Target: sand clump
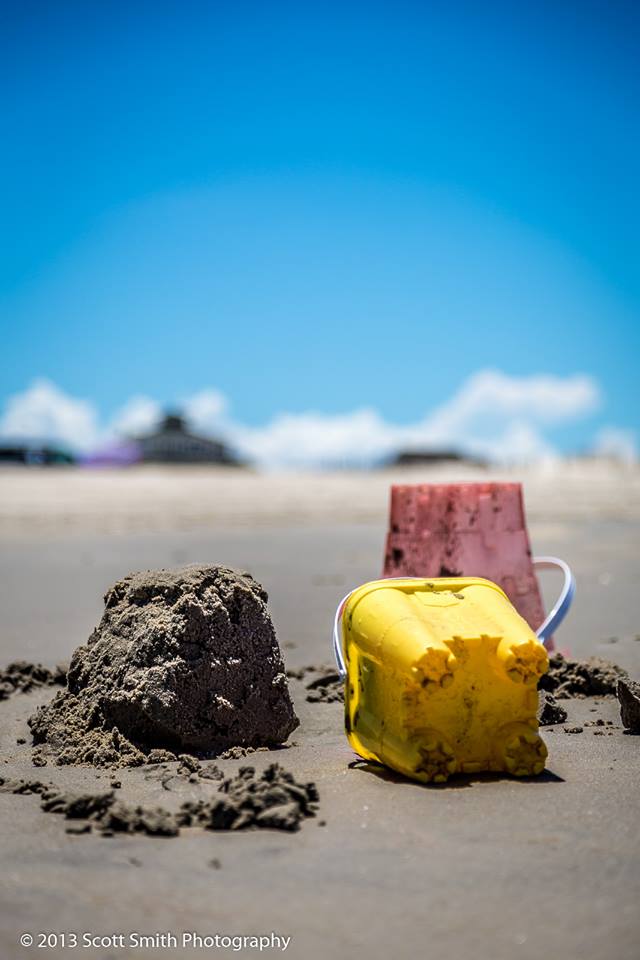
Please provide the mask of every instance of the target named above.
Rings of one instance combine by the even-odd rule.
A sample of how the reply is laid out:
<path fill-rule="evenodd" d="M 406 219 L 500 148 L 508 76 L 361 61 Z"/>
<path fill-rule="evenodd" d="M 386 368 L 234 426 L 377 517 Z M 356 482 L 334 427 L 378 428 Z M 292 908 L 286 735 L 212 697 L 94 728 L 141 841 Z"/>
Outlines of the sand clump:
<path fill-rule="evenodd" d="M 290 697 L 281 654 L 267 607 L 267 593 L 249 574 L 214 565 L 193 565 L 174 570 L 147 571 L 122 578 L 106 593 L 104 615 L 86 644 L 75 650 L 68 670 L 67 688 L 29 718 L 34 744 L 48 744 L 58 764 L 90 764 L 96 766 L 132 766 L 175 759 L 176 752 L 212 755 L 236 747 L 244 748 L 281 745 L 298 725 Z"/>
<path fill-rule="evenodd" d="M 66 682 L 67 666 L 59 665 L 52 670 L 42 665 L 20 660 L 12 663 L 0 671 L 0 700 L 8 699 L 12 694 L 19 692 L 26 693 L 38 688 L 57 685 L 64 686 Z"/>
<path fill-rule="evenodd" d="M 127 804 L 116 798 L 114 790 L 89 792 L 66 791 L 38 780 L 0 780 L 0 791 L 21 795 L 40 795 L 41 808 L 44 812 L 62 815 L 67 820 L 75 822 L 67 828 L 67 832 L 78 834 L 90 833 L 94 829 L 107 837 L 117 832 L 142 833 L 152 836 L 178 836 L 179 829 L 175 815 L 160 807 L 150 808 Z M 75 821 L 82 821 L 79 825 Z"/>
<path fill-rule="evenodd" d="M 253 828 L 269 828 L 296 831 L 304 818 L 315 816 L 318 793 L 314 783 L 301 784 L 295 781 L 294 776 L 277 764 L 271 764 L 259 777 L 252 766 L 241 767 L 236 776 L 225 780 L 220 785 L 218 794 L 211 800 L 202 800 L 183 804 L 178 819 L 181 826 L 201 826 L 213 830 L 237 830 Z"/>
<path fill-rule="evenodd" d="M 310 665 L 288 671 L 287 675 L 291 678 L 304 681 L 307 693 L 305 698 L 308 702 L 317 703 L 344 702 L 344 682 L 341 678 L 336 668 L 328 665 Z"/>
<path fill-rule="evenodd" d="M 539 702 L 538 719 L 540 726 L 547 726 L 562 723 L 567 720 L 567 712 L 557 701 L 553 695 L 547 692 L 541 691 L 539 697 Z"/>
<path fill-rule="evenodd" d="M 572 697 L 615 696 L 618 679 L 627 677 L 626 672 L 616 665 L 599 657 L 592 657 L 584 661 L 574 661 L 566 658 L 557 653 L 550 657 L 548 672 L 539 681 L 539 689 L 552 693 L 558 700 Z"/>
<path fill-rule="evenodd" d="M 164 790 L 171 791 L 174 783 L 178 785 L 186 783 L 196 784 L 205 781 L 223 780 L 224 774 L 215 762 L 202 762 L 193 756 L 182 754 L 177 758 L 178 762 L 177 768 L 169 767 L 168 763 L 163 762 L 157 766 L 151 767 L 145 774 L 144 779 L 148 781 L 156 781 L 161 783 Z"/>
<path fill-rule="evenodd" d="M 640 683 L 627 679 L 619 679 L 617 685 L 616 691 L 620 706 L 620 711 L 622 723 L 626 731 L 634 733 L 640 733 Z"/>
<path fill-rule="evenodd" d="M 176 814 L 160 806 L 150 807 L 129 804 L 116 797 L 114 789 L 91 792 L 66 791 L 38 780 L 0 780 L 0 791 L 20 795 L 39 795 L 43 812 L 61 814 L 66 820 L 85 821 L 80 825 L 67 828 L 71 833 L 88 833 L 95 829 L 105 837 L 119 833 L 141 833 L 151 836 L 173 837 L 178 835 L 181 828 L 198 827 L 216 831 L 258 829 L 262 828 L 297 831 L 303 819 L 315 816 L 319 797 L 314 783 L 297 783 L 291 773 L 272 763 L 259 776 L 253 767 L 241 767 L 236 776 L 222 780 L 212 797 L 183 803 Z"/>
<path fill-rule="evenodd" d="M 344 702 L 344 682 L 337 671 L 332 668 L 326 668 L 306 684 L 307 695 L 305 699 L 309 702 Z"/>

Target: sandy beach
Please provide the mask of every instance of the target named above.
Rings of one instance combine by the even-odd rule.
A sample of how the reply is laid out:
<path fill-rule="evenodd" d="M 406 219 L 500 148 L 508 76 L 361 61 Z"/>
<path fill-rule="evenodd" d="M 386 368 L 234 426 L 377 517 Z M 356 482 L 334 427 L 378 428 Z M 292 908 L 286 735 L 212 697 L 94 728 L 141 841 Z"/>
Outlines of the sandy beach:
<path fill-rule="evenodd" d="M 443 786 L 425 787 L 356 760 L 343 734 L 341 703 L 308 703 L 303 680 L 290 681 L 300 726 L 284 749 L 220 763 L 226 774 L 249 762 L 260 769 L 276 759 L 300 779 L 316 781 L 320 795 L 319 814 L 293 835 L 268 830 L 242 834 L 194 831 L 176 838 L 69 836 L 61 818 L 42 814 L 36 798 L 0 794 L 2 870 L 2 957 L 28 956 L 18 939 L 24 932 L 57 931 L 259 934 L 274 932 L 292 938 L 286 952 L 292 957 L 423 957 L 534 958 L 545 952 L 590 960 L 633 960 L 640 939 L 639 738 L 623 733 L 615 699 L 566 700 L 569 727 L 583 726 L 580 734 L 566 734 L 563 725 L 542 730 L 550 754 L 545 774 L 523 782 L 495 776 L 460 777 Z M 265 585 L 287 668 L 331 662 L 329 631 L 336 603 L 351 587 L 380 575 L 390 483 L 495 478 L 522 479 L 534 553 L 560 555 L 572 565 L 579 585 L 575 606 L 556 640 L 574 658 L 599 654 L 640 677 L 639 555 L 640 469 L 585 461 L 520 471 L 480 471 L 461 466 L 368 473 L 265 474 L 210 468 L 152 468 L 112 471 L 2 469 L 0 473 L 0 631 L 3 663 L 19 658 L 54 665 L 85 640 L 101 615 L 103 592 L 128 571 L 210 560 L 248 570 Z M 7 777 L 38 775 L 67 786 L 95 785 L 96 773 L 85 768 L 32 767 L 26 719 L 52 692 L 41 690 L 0 702 L 2 774 Z M 168 791 L 141 769 L 118 772 L 127 799 L 173 807 L 205 788 L 183 782 Z M 88 949 L 88 956 L 185 956 L 185 950 Z M 556 596 L 558 581 L 546 575 L 542 584 L 547 604 Z M 613 721 L 609 735 L 596 735 L 587 720 Z M 56 948 L 50 955 L 73 956 L 73 951 Z"/>
<path fill-rule="evenodd" d="M 2 6 L 4 249 L 0 265 L 3 377 L 0 393 L 0 960 L 286 957 L 304 960 L 640 960 L 640 417 L 637 399 L 640 300 L 637 231 L 640 209 L 639 5 L 525 3 L 508 4 L 13 3 Z"/>
<path fill-rule="evenodd" d="M 0 534 L 7 537 L 50 534 L 164 532 L 191 531 L 227 528 L 284 527 L 374 523 L 385 529 L 391 483 L 452 482 L 494 480 L 523 481 L 529 523 L 547 528 L 580 519 L 621 521 L 640 520 L 640 468 L 595 460 L 579 460 L 572 462 L 549 462 L 523 469 L 481 469 L 463 463 L 371 471 L 307 472 L 266 472 L 220 467 L 167 466 L 145 465 L 124 470 L 61 468 L 51 471 L 0 467 Z"/>

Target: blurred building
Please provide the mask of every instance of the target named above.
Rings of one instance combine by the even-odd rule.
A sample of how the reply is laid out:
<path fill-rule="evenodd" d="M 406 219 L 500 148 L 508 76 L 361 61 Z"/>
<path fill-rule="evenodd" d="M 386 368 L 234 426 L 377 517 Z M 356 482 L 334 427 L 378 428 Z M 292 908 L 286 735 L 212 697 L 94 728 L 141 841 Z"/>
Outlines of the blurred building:
<path fill-rule="evenodd" d="M 390 466 L 406 466 L 436 464 L 449 462 L 469 464 L 478 467 L 487 467 L 487 461 L 481 458 L 470 456 L 455 450 L 423 449 L 425 450 L 401 450 L 390 462 Z"/>
<path fill-rule="evenodd" d="M 2 442 L 0 446 L 0 463 L 8 463 L 43 466 L 75 463 L 75 457 L 68 451 L 49 444 L 39 444 L 16 442 Z"/>
<path fill-rule="evenodd" d="M 184 418 L 178 414 L 172 413 L 165 416 L 157 430 L 146 436 L 137 438 L 136 442 L 140 452 L 140 458 L 143 462 L 164 463 L 210 463 L 232 465 L 240 465 L 238 461 L 222 441 L 199 436 L 190 432 L 187 428 Z"/>

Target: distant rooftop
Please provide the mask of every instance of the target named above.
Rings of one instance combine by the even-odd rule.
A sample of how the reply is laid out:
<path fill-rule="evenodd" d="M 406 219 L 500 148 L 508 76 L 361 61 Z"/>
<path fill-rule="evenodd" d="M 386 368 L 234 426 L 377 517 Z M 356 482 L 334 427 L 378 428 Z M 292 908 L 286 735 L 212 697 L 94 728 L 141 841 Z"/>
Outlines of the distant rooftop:
<path fill-rule="evenodd" d="M 222 441 L 197 435 L 189 431 L 185 420 L 179 413 L 171 411 L 167 413 L 157 429 L 148 435 L 136 439 L 140 449 L 142 462 L 169 463 L 213 463 L 231 465 L 239 465 L 239 461 Z"/>

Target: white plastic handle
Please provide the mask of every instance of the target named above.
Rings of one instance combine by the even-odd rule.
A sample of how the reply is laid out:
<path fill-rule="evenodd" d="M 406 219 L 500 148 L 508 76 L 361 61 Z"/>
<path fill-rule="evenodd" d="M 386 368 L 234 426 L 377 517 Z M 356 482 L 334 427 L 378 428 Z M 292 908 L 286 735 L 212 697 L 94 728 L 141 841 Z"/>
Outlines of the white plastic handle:
<path fill-rule="evenodd" d="M 344 680 L 347 673 L 342 647 L 341 630 L 341 620 L 344 607 L 350 596 L 353 591 L 350 591 L 339 603 L 335 613 L 333 631 L 333 642 L 334 654 L 340 678 Z"/>
<path fill-rule="evenodd" d="M 551 611 L 536 632 L 538 637 L 544 645 L 564 619 L 571 605 L 576 589 L 575 579 L 567 563 L 559 558 L 549 556 L 533 558 L 533 565 L 542 569 L 560 569 L 564 575 L 564 584 L 559 597 Z"/>
<path fill-rule="evenodd" d="M 545 647 L 547 640 L 559 626 L 568 612 L 575 593 L 575 579 L 567 563 L 556 557 L 533 557 L 533 565 L 542 569 L 560 569 L 564 574 L 564 584 L 559 597 L 551 611 L 535 633 Z M 341 679 L 345 678 L 347 672 L 342 645 L 341 628 L 342 613 L 349 598 L 356 588 L 353 589 L 339 603 L 335 614 L 333 628 L 333 646 L 336 663 Z M 412 579 L 421 580 L 425 578 L 417 577 L 399 577 L 397 578 L 384 578 L 389 582 Z"/>

